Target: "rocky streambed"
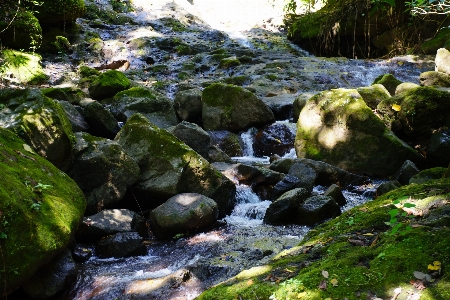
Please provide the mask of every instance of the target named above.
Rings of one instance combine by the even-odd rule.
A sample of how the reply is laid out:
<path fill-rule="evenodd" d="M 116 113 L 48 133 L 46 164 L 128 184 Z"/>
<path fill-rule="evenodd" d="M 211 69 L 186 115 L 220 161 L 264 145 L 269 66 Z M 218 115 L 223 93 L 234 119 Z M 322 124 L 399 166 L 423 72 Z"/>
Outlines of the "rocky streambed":
<path fill-rule="evenodd" d="M 207 288 L 234 276 L 246 268 L 267 264 L 281 252 L 295 247 L 313 226 L 372 199 L 379 183 L 365 175 L 356 175 L 325 163 L 296 157 L 294 145 L 298 133 L 295 125 L 306 100 L 318 92 L 334 89 L 368 87 L 380 75 L 388 73 L 401 81 L 419 84 L 420 73 L 434 69 L 434 58 L 411 56 L 396 57 L 388 60 L 364 60 L 314 57 L 286 40 L 281 8 L 264 1 L 150 1 L 121 1 L 119 6 L 109 1 L 86 1 L 87 13 L 77 21 L 79 32 L 73 36 L 71 45 L 64 53 L 43 56 L 44 71 L 50 78 L 40 91 L 48 97 L 59 100 L 69 118 L 75 134 L 68 137 L 75 147 L 65 150 L 66 155 L 56 155 L 61 147 L 45 152 L 45 142 L 34 143 L 33 148 L 74 179 L 87 198 L 87 210 L 80 229 L 70 246 L 78 263 L 70 263 L 71 284 L 56 292 L 57 297 L 70 299 L 193 299 Z M 184 230 L 156 234 L 156 225 L 148 221 L 151 210 L 173 196 L 192 192 L 203 194 L 218 202 L 209 212 L 216 217 L 199 231 L 195 225 Z M 20 97 L 34 103 L 31 107 L 8 90 L 0 98 L 6 103 L 2 127 L 15 128 L 23 123 L 11 121 L 17 112 L 33 110 L 47 100 L 33 89 Z M 225 114 L 215 115 L 217 102 L 233 103 L 236 108 L 242 99 L 256 105 L 239 108 L 237 113 L 225 105 Z M 11 299 L 27 297 L 44 293 L 31 284 L 12 295 Z M 304 204 L 302 213 L 315 216 L 304 223 L 294 221 L 299 202 L 313 203 L 311 210 Z M 370 108 L 393 118 L 383 121 L 395 130 L 396 115 Z M 31 184 L 33 194 L 45 194 L 38 181 Z M 349 92 L 341 107 L 360 97 L 354 92 Z M 117 70 L 119 74 L 103 87 L 100 81 Z M 326 94 L 318 106 L 331 111 Z M 23 125 L 23 132 L 33 144 L 32 130 Z M 334 118 L 324 122 L 337 127 L 344 121 Z M 278 277 L 284 280 L 290 279 L 289 272 Z M 103 214 L 97 219 L 93 216 L 103 208 Z M 373 171 L 371 177 L 386 173 Z M 15 87 L 14 78 L 6 84 Z M 333 184 L 338 192 L 328 191 Z M 295 190 L 280 201 L 283 194 Z M 199 209 L 210 202 L 204 200 Z"/>

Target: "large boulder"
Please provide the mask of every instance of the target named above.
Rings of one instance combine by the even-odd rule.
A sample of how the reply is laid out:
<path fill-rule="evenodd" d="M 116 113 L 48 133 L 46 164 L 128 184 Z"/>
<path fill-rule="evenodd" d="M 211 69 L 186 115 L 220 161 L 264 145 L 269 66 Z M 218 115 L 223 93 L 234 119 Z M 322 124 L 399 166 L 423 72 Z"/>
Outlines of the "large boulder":
<path fill-rule="evenodd" d="M 362 97 L 365 102 L 371 109 L 375 109 L 380 102 L 391 97 L 391 95 L 385 87 L 381 84 L 375 84 L 368 87 L 361 87 L 357 89 L 358 92 Z"/>
<path fill-rule="evenodd" d="M 450 51 L 444 48 L 441 48 L 437 50 L 435 61 L 435 71 L 440 72 L 447 73 L 445 74 L 450 74 Z"/>
<path fill-rule="evenodd" d="M 297 188 L 289 191 L 285 193 L 269 205 L 264 216 L 264 223 L 277 225 L 282 224 L 287 224 L 292 223 L 295 221 L 298 209 L 309 196 L 310 192 L 302 188 Z"/>
<path fill-rule="evenodd" d="M 69 176 L 76 182 L 86 195 L 88 213 L 95 213 L 104 208 L 110 207 L 116 204 L 123 198 L 128 187 L 135 183 L 138 178 L 140 170 L 137 164 L 122 148 L 117 142 L 92 136 L 86 133 L 76 133 L 77 142 L 75 146 L 75 157 L 72 168 L 68 172 Z"/>
<path fill-rule="evenodd" d="M 76 276 L 76 265 L 72 257 L 70 249 L 66 249 L 51 261 L 36 272 L 33 276 L 23 287 L 24 292 L 33 299 L 47 299 L 55 296 L 62 292 L 67 288 L 68 288 L 71 282 Z"/>
<path fill-rule="evenodd" d="M 136 114 L 131 117 L 118 134 L 115 139 L 138 164 L 140 168 L 140 175 L 138 181 L 133 187 L 133 194 L 140 200 L 140 204 L 152 208 L 156 207 L 169 198 L 180 193 L 191 192 L 202 194 L 213 199 L 217 202 L 220 216 L 230 212 L 234 203 L 235 187 L 233 183 L 212 166 L 201 156 L 168 132 L 157 127 L 140 114 Z"/>
<path fill-rule="evenodd" d="M 340 208 L 334 199 L 328 196 L 320 195 L 310 197 L 304 201 L 302 205 L 297 209 L 297 213 L 295 223 L 302 225 L 312 226 L 316 224 L 324 221 L 327 219 L 335 217 L 341 214 Z"/>
<path fill-rule="evenodd" d="M 111 105 L 111 111 L 113 114 L 119 121 L 126 122 L 129 117 L 138 112 L 142 114 L 150 121 L 157 126 L 162 128 L 166 128 L 177 124 L 177 120 L 172 101 L 166 97 L 156 93 L 152 90 L 141 87 L 134 87 L 128 90 L 120 92 L 115 96 Z"/>
<path fill-rule="evenodd" d="M 75 142 L 70 122 L 69 122 L 63 109 L 58 101 L 49 98 L 43 95 L 41 91 L 37 89 L 4 89 L 0 91 L 0 103 L 4 105 L 0 115 L 0 127 L 8 128 L 14 131 L 40 155 L 50 161 L 57 167 L 63 171 L 67 171 L 71 165 L 73 154 L 73 146 Z"/>
<path fill-rule="evenodd" d="M 356 90 L 346 89 L 337 89 L 320 93 L 310 99 L 301 113 L 297 125 L 297 134 L 295 144 L 296 153 L 298 157 L 320 160 L 357 174 L 368 174 L 372 176 L 385 176 L 390 175 L 397 171 L 404 161 L 408 159 L 419 163 L 423 159 L 418 153 L 395 136 L 372 111 L 365 103 Z"/>
<path fill-rule="evenodd" d="M 427 71 L 420 74 L 420 79 L 419 77 L 420 85 L 423 86 L 427 86 L 446 87 L 450 87 L 450 75 L 442 72 L 431 71 Z"/>
<path fill-rule="evenodd" d="M 41 56 L 35 53 L 26 53 L 18 51 L 12 50 L 2 50 L 0 53 L 0 60 L 3 60 L 0 70 L 0 78 L 4 79 L 8 81 L 25 84 L 41 84 L 48 80 L 48 76 L 45 74 L 41 65 Z"/>
<path fill-rule="evenodd" d="M 392 74 L 385 74 L 381 75 L 376 78 L 375 79 L 372 85 L 380 84 L 384 86 L 389 93 L 390 95 L 394 95 L 396 90 L 397 86 L 401 84 L 402 82 L 394 77 Z"/>
<path fill-rule="evenodd" d="M 396 132 L 400 132 L 404 135 L 414 140 L 429 139 L 434 131 L 445 126 L 450 126 L 450 93 L 445 91 L 441 91 L 432 87 L 419 87 L 394 96 L 387 100 L 383 101 L 378 105 L 377 110 L 381 115 L 385 124 L 395 128 Z"/>
<path fill-rule="evenodd" d="M 118 71 L 114 70 L 108 70 L 97 77 L 89 86 L 89 93 L 93 99 L 101 100 L 115 96 L 119 92 L 126 90 L 131 86 L 131 83 L 126 76 L 122 73 Z"/>
<path fill-rule="evenodd" d="M 70 102 L 62 100 L 63 101 L 59 101 L 60 104 L 66 114 L 67 117 L 72 127 L 72 131 L 75 132 L 85 131 L 85 132 L 89 130 L 89 126 L 86 122 L 82 115 Z"/>
<path fill-rule="evenodd" d="M 217 220 L 218 214 L 218 209 L 217 204 L 214 200 L 202 195 L 194 193 L 183 193 L 170 198 L 166 202 L 155 209 L 151 212 L 150 217 L 151 229 L 154 235 L 160 238 L 170 238 L 177 234 L 189 232 L 190 231 L 202 229 L 213 224 Z"/>
<path fill-rule="evenodd" d="M 146 255 L 146 247 L 142 244 L 143 238 L 136 232 L 121 232 L 104 238 L 96 244 L 96 253 L 98 257 L 103 258 L 110 258 L 112 257 L 117 258 L 133 256 Z"/>
<path fill-rule="evenodd" d="M 3 270 L 0 282 L 0 297 L 4 297 L 26 282 L 40 267 L 46 264 L 54 257 L 65 249 L 82 218 L 86 204 L 83 193 L 72 179 L 40 156 L 30 151 L 29 147 L 11 131 L 0 128 L 0 209 L 1 215 L 0 236 L 2 252 L 0 259 L 0 264 Z"/>
<path fill-rule="evenodd" d="M 240 136 L 236 134 L 229 131 L 223 131 L 207 131 L 210 136 L 212 145 L 215 146 L 224 152 L 230 157 L 243 156 L 243 142 L 240 137 Z"/>
<path fill-rule="evenodd" d="M 190 89 L 184 90 L 179 92 L 175 95 L 174 104 L 175 109 L 178 116 L 182 120 L 194 123 L 199 124 L 201 123 L 202 111 L 202 91 L 198 89 Z"/>
<path fill-rule="evenodd" d="M 107 209 L 93 215 L 83 218 L 83 221 L 80 225 L 79 229 L 76 234 L 76 238 L 78 242 L 93 242 L 109 235 L 112 235 L 121 232 L 131 232 L 132 228 L 131 224 L 136 215 L 135 212 L 125 209 Z"/>
<path fill-rule="evenodd" d="M 274 123 L 264 127 L 257 132 L 255 136 L 255 141 L 253 145 L 254 149 L 254 153 L 257 157 L 278 155 L 282 156 L 288 153 L 293 147 L 294 142 L 295 138 L 295 134 L 286 124 L 280 123 Z"/>
<path fill-rule="evenodd" d="M 264 102 L 256 97 L 253 93 L 239 86 L 217 83 L 211 85 L 204 89 L 202 96 L 202 113 L 203 127 L 207 130 L 228 130 L 234 132 L 239 132 L 247 129 L 251 127 L 259 127 L 274 122 L 275 118 L 272 112 Z"/>
<path fill-rule="evenodd" d="M 114 139 L 115 135 L 119 132 L 120 128 L 117 121 L 111 113 L 110 111 L 97 101 L 93 101 L 84 107 L 84 111 L 83 111 L 86 122 L 89 124 L 89 132 L 93 135 L 110 139 Z"/>
<path fill-rule="evenodd" d="M 197 124 L 184 121 L 173 127 L 166 129 L 172 134 L 205 158 L 208 158 L 211 144 L 211 138 L 209 134 L 199 126 Z"/>
<path fill-rule="evenodd" d="M 432 134 L 430 141 L 427 147 L 427 160 L 434 166 L 447 167 L 450 163 L 450 130 L 445 130 L 447 131 L 437 132 Z"/>

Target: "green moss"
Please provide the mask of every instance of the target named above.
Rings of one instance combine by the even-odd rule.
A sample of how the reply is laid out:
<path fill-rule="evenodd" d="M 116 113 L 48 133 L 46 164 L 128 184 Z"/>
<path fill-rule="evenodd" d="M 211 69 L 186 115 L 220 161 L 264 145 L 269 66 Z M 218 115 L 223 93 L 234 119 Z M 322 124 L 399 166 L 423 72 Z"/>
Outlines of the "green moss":
<path fill-rule="evenodd" d="M 155 99 L 157 98 L 155 94 L 151 90 L 141 87 L 133 87 L 129 89 L 121 92 L 120 92 L 115 95 L 114 99 L 117 100 L 123 97 L 142 98 Z"/>
<path fill-rule="evenodd" d="M 180 44 L 175 47 L 176 52 L 181 55 L 189 55 L 193 53 L 193 52 L 192 48 L 188 45 L 183 43 L 184 44 Z"/>
<path fill-rule="evenodd" d="M 86 203 L 82 192 L 70 178 L 52 165 L 37 155 L 24 150 L 23 141 L 8 130 L 0 129 L 0 166 L 2 171 L 0 175 L 0 209 L 2 213 L 0 217 L 0 234 L 5 233 L 0 241 L 3 254 L 0 258 L 0 263 L 5 271 L 0 273 L 0 285 L 2 291 L 11 291 L 18 287 L 41 266 L 45 264 L 68 244 L 71 236 L 76 229 L 83 215 Z M 50 186 L 44 189 L 37 189 L 38 184 Z"/>
<path fill-rule="evenodd" d="M 91 96 L 97 99 L 104 99 L 110 97 L 112 97 L 119 92 L 130 88 L 131 84 L 130 80 L 122 73 L 118 71 L 114 70 L 108 70 L 97 77 L 92 83 L 89 87 L 89 92 Z"/>
<path fill-rule="evenodd" d="M 0 57 L 4 60 L 4 64 L 0 66 L 0 77 L 9 80 L 26 84 L 39 84 L 44 82 L 48 80 L 48 76 L 44 73 L 42 68 L 40 64 L 41 58 L 40 56 L 34 53 L 27 53 L 11 50 L 4 50 L 0 52 Z"/>
<path fill-rule="evenodd" d="M 402 82 L 397 79 L 391 74 L 382 74 L 377 77 L 372 84 L 372 85 L 377 84 L 381 84 L 387 89 L 390 94 L 391 95 L 395 95 L 395 90 L 398 85 L 402 83 Z"/>
<path fill-rule="evenodd" d="M 91 20 L 100 19 L 110 24 L 121 25 L 128 23 L 133 24 L 134 22 L 133 18 L 120 14 L 113 10 L 108 10 L 103 7 L 100 7 L 94 4 L 90 4 L 86 5 L 86 11 L 83 17 Z"/>
<path fill-rule="evenodd" d="M 86 8 L 83 0 L 42 0 L 38 6 L 35 6 L 36 11 L 38 12 L 37 17 L 41 23 L 55 23 L 63 21 L 68 23 L 75 22 L 76 19 L 82 16 L 85 12 Z"/>
<path fill-rule="evenodd" d="M 229 57 L 221 59 L 220 62 L 219 66 L 222 68 L 229 68 L 241 65 L 241 62 L 235 57 L 237 56 L 231 56 L 233 57 Z"/>
<path fill-rule="evenodd" d="M 101 74 L 98 70 L 82 65 L 84 66 L 80 66 L 79 70 L 80 76 L 84 78 L 85 77 L 89 77 L 93 75 L 97 76 Z"/>
<path fill-rule="evenodd" d="M 188 31 L 185 25 L 180 22 L 179 20 L 172 18 L 161 18 L 160 20 L 165 26 L 169 27 L 175 32 L 183 32 Z"/>
<path fill-rule="evenodd" d="M 274 81 L 278 79 L 278 75 L 276 74 L 270 73 L 272 74 L 266 74 L 266 76 L 269 80 Z"/>
<path fill-rule="evenodd" d="M 41 89 L 42 93 L 46 96 L 53 99 L 58 100 L 64 100 L 69 102 L 73 104 L 77 104 L 83 99 L 87 97 L 85 93 L 81 90 L 77 88 L 73 87 L 66 87 L 64 88 L 47 88 Z"/>
<path fill-rule="evenodd" d="M 406 299 L 407 291 L 411 289 L 410 280 L 414 279 L 414 271 L 429 273 L 427 265 L 439 260 L 444 265 L 450 263 L 450 259 L 447 254 L 450 249 L 450 229 L 446 227 L 438 227 L 424 226 L 415 228 L 405 235 L 391 235 L 389 226 L 383 223 L 389 219 L 388 211 L 393 207 L 392 201 L 396 199 L 409 198 L 421 207 L 436 205 L 427 200 L 431 196 L 445 200 L 450 196 L 449 179 L 442 179 L 419 185 L 404 186 L 360 207 L 355 208 L 330 221 L 312 229 L 299 246 L 282 252 L 266 266 L 259 268 L 260 272 L 242 273 L 204 292 L 198 299 L 235 299 L 240 297 L 244 299 L 267 299 L 271 298 L 282 299 L 360 299 L 375 295 L 386 300 L 393 296 L 395 288 L 403 287 L 402 297 Z M 427 284 L 427 289 L 421 292 L 421 300 L 447 299 L 450 295 L 449 289 L 450 274 L 443 272 L 436 282 Z M 358 246 L 348 241 L 357 240 L 364 241 L 365 246 Z M 318 287 L 324 280 L 327 284 L 327 289 L 323 290 Z M 322 274 L 323 269 L 330 274 L 327 280 Z M 421 222 L 422 217 L 415 217 L 413 222 Z M 444 209 L 440 218 L 445 218 L 446 214 Z M 331 283 L 334 278 L 337 282 L 336 287 Z M 449 209 L 448 203 L 445 207 Z"/>
<path fill-rule="evenodd" d="M 191 77 L 192 76 L 188 73 L 183 71 L 181 73 L 180 71 L 177 75 L 177 78 L 181 80 L 185 80 Z"/>
<path fill-rule="evenodd" d="M 0 12 L 0 36 L 3 47 L 10 47 L 16 49 L 26 49 L 35 50 L 40 47 L 42 40 L 42 29 L 38 20 L 32 12 L 19 10 L 15 16 L 13 23 L 8 28 L 9 22 L 5 22 L 5 12 Z M 16 9 L 15 8 L 14 13 L 15 15 Z"/>
<path fill-rule="evenodd" d="M 230 84 L 241 86 L 245 84 L 246 82 L 250 81 L 250 77 L 245 75 L 240 75 L 242 76 L 236 76 L 228 77 L 223 80 L 225 83 Z"/>

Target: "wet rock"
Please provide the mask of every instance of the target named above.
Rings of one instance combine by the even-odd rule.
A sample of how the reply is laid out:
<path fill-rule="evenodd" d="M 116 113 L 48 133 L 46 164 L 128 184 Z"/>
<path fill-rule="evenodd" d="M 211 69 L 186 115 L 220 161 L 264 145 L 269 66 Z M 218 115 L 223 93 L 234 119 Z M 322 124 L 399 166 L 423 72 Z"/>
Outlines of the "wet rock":
<path fill-rule="evenodd" d="M 91 258 L 93 254 L 91 250 L 91 249 L 78 245 L 76 245 L 73 250 L 72 255 L 73 258 L 75 262 L 82 263 L 86 262 L 87 261 Z"/>
<path fill-rule="evenodd" d="M 83 218 L 83 221 L 80 225 L 79 229 L 76 234 L 76 238 L 78 242 L 91 242 L 96 241 L 106 236 L 121 232 L 128 232 L 132 231 L 131 223 L 135 217 L 136 213 L 126 209 L 107 209 L 93 215 Z"/>
<path fill-rule="evenodd" d="M 227 154 L 216 146 L 215 145 L 211 145 L 213 146 L 210 146 L 208 154 L 208 160 L 210 163 L 221 162 L 231 163 L 232 160 L 231 159 Z"/>
<path fill-rule="evenodd" d="M 110 139 L 114 139 L 120 128 L 117 121 L 111 113 L 111 112 L 98 102 L 95 101 L 84 107 L 84 115 L 85 119 L 89 125 L 90 131 L 91 134 L 96 136 Z"/>
<path fill-rule="evenodd" d="M 148 220 L 147 220 L 142 216 L 136 213 L 136 215 L 135 213 L 131 222 L 131 230 L 137 232 L 141 237 L 145 238 L 149 238 L 151 234 L 150 233 L 150 224 Z"/>
<path fill-rule="evenodd" d="M 255 193 L 262 199 L 271 199 L 273 186 L 274 186 L 285 177 L 285 174 L 279 173 L 263 167 L 244 165 L 246 164 L 238 164 L 234 166 L 234 175 L 237 180 L 242 184 L 250 186 Z"/>
<path fill-rule="evenodd" d="M 334 184 L 345 187 L 352 185 L 359 185 L 363 184 L 367 181 L 366 177 L 348 172 L 344 170 L 326 163 L 309 159 L 296 159 L 286 158 L 284 159 L 280 159 L 271 164 L 270 169 L 280 172 L 284 173 L 288 173 L 293 164 L 300 162 L 305 164 L 314 169 L 317 175 L 316 179 L 315 184 L 318 185 L 328 186 Z"/>
<path fill-rule="evenodd" d="M 24 284 L 39 269 L 64 250 L 70 241 L 82 218 L 86 205 L 84 195 L 76 183 L 52 164 L 36 154 L 24 150 L 24 142 L 11 131 L 0 127 L 0 142 L 1 148 L 0 173 L 0 210 L 2 214 L 2 231 L 0 263 L 7 271 L 1 275 L 0 286 L 0 297 L 2 298 Z M 32 224 L 32 226 L 24 226 L 24 224 Z"/>
<path fill-rule="evenodd" d="M 142 114 L 135 114 L 127 122 L 116 137 L 116 140 L 138 164 L 141 171 L 138 181 L 132 188 L 134 196 L 143 208 L 153 208 L 159 205 L 169 198 L 181 193 L 198 193 L 211 198 L 218 204 L 219 214 L 223 216 L 231 210 L 234 204 L 235 188 L 234 184 L 213 167 L 201 156 L 168 132 L 157 127 L 150 122 Z"/>
<path fill-rule="evenodd" d="M 178 92 L 175 96 L 174 103 L 174 107 L 179 118 L 185 121 L 192 122 L 192 123 L 201 124 L 202 112 L 202 100 L 201 102 L 202 91 L 198 89 L 190 89 L 184 90 Z"/>
<path fill-rule="evenodd" d="M 288 172 L 289 175 L 292 175 L 298 178 L 300 182 L 297 185 L 297 187 L 301 187 L 306 189 L 307 191 L 311 192 L 315 184 L 316 178 L 317 178 L 317 174 L 315 170 L 306 164 L 301 162 L 295 162 L 290 168 Z"/>
<path fill-rule="evenodd" d="M 172 134 L 205 158 L 209 158 L 209 152 L 211 144 L 211 139 L 208 133 L 199 126 L 193 123 L 183 121 L 175 126 L 167 129 Z"/>
<path fill-rule="evenodd" d="M 73 105 L 66 101 L 59 101 L 72 127 L 72 131 L 75 132 L 85 131 L 86 133 L 89 129 L 89 125 L 86 122 L 83 117 L 80 113 Z"/>
<path fill-rule="evenodd" d="M 334 184 L 333 184 L 325 191 L 324 196 L 328 196 L 334 199 L 339 206 L 343 206 L 347 203 L 346 199 L 342 193 L 342 191 L 340 187 L 338 185 Z"/>
<path fill-rule="evenodd" d="M 443 48 L 441 48 L 437 50 L 435 61 L 435 71 L 440 72 L 447 73 L 445 74 L 450 74 L 450 53 L 447 49 Z"/>
<path fill-rule="evenodd" d="M 326 196 L 320 195 L 318 196 L 313 196 L 305 200 L 302 205 L 298 208 L 295 222 L 301 225 L 313 226 L 315 224 L 323 222 L 327 219 L 335 217 L 341 214 L 340 208 L 333 198 Z"/>
<path fill-rule="evenodd" d="M 294 223 L 296 220 L 297 210 L 309 196 L 310 192 L 303 188 L 295 188 L 285 193 L 273 202 L 270 205 L 267 209 L 266 213 L 264 216 L 264 223 L 276 225 Z"/>
<path fill-rule="evenodd" d="M 131 89 L 118 93 L 111 102 L 111 112 L 119 121 L 126 122 L 134 113 L 140 113 L 146 117 L 152 123 L 161 128 L 167 128 L 176 125 L 177 121 L 174 108 L 171 100 L 164 96 L 156 93 L 149 89 L 141 87 L 133 87 Z"/>
<path fill-rule="evenodd" d="M 259 157 L 277 155 L 282 156 L 289 152 L 293 148 L 295 137 L 295 135 L 292 131 L 287 125 L 280 123 L 273 123 L 275 124 L 268 125 L 259 130 L 256 134 L 254 144 L 253 144 L 255 156 Z"/>
<path fill-rule="evenodd" d="M 446 168 L 441 167 L 438 167 L 434 168 L 428 169 L 421 171 L 410 178 L 409 183 L 410 184 L 422 184 L 428 181 L 436 179 L 444 178 L 444 175 L 448 169 Z"/>
<path fill-rule="evenodd" d="M 205 88 L 202 94 L 202 114 L 203 126 L 205 130 L 228 130 L 234 132 L 239 132 L 247 129 L 251 127 L 259 127 L 271 123 L 275 120 L 273 113 L 268 107 L 251 92 L 238 86 L 216 83 Z"/>
<path fill-rule="evenodd" d="M 450 87 L 450 75 L 445 73 L 432 71 L 427 71 L 429 72 L 424 72 L 420 74 L 420 79 L 419 77 L 420 85 L 423 86 L 427 86 L 446 87 Z"/>
<path fill-rule="evenodd" d="M 87 95 L 80 89 L 76 87 L 72 86 L 67 86 L 69 87 L 53 87 L 42 89 L 41 90 L 44 95 L 55 100 L 66 101 L 73 105 L 78 105 L 81 100 L 87 97 Z"/>
<path fill-rule="evenodd" d="M 177 234 L 205 228 L 211 225 L 217 220 L 218 214 L 218 209 L 217 204 L 214 200 L 202 195 L 194 193 L 184 193 L 172 197 L 152 211 L 150 215 L 151 229 L 154 235 L 160 238 L 170 238 Z"/>
<path fill-rule="evenodd" d="M 118 202 L 123 198 L 128 187 L 137 181 L 139 174 L 139 168 L 135 161 L 126 153 L 118 143 L 105 139 L 94 137 L 86 133 L 76 133 L 77 142 L 75 146 L 75 157 L 72 168 L 68 172 L 69 176 L 77 183 L 86 195 L 87 203 L 87 207 L 86 211 L 88 214 L 95 213 L 104 208 L 110 207 Z"/>
<path fill-rule="evenodd" d="M 358 174 L 368 174 L 372 176 L 388 176 L 396 172 L 406 158 L 419 163 L 425 160 L 413 149 L 396 137 L 371 110 L 365 103 L 356 90 L 344 89 L 338 89 L 320 93 L 309 100 L 302 111 L 297 124 L 297 133 L 295 145 L 296 152 L 298 157 L 319 160 Z"/>
<path fill-rule="evenodd" d="M 270 198 L 271 199 L 276 199 L 286 192 L 295 188 L 297 188 L 301 187 L 301 183 L 302 183 L 300 179 L 293 175 L 292 175 L 287 174 L 283 179 L 276 183 L 272 190 L 272 194 Z"/>
<path fill-rule="evenodd" d="M 288 120 L 292 118 L 293 110 L 293 103 L 296 95 L 288 94 L 282 94 L 280 95 L 276 95 L 269 97 L 262 97 L 261 99 L 272 111 L 274 115 L 276 120 Z"/>
<path fill-rule="evenodd" d="M 376 197 L 378 197 L 388 192 L 396 189 L 401 187 L 401 184 L 396 180 L 392 180 L 390 181 L 384 182 L 379 185 L 375 193 Z"/>
<path fill-rule="evenodd" d="M 433 134 L 427 147 L 427 160 L 434 166 L 447 167 L 450 163 L 450 131 L 445 131 L 443 132 L 438 132 Z"/>
<path fill-rule="evenodd" d="M 377 77 L 372 84 L 372 85 L 376 84 L 380 84 L 384 86 L 386 88 L 390 95 L 394 95 L 397 86 L 402 83 L 402 82 L 397 79 L 391 74 L 385 74 Z"/>
<path fill-rule="evenodd" d="M 109 258 L 113 257 L 116 258 L 134 256 L 145 255 L 147 251 L 145 247 L 142 243 L 143 241 L 142 237 L 140 237 L 138 233 L 134 232 L 122 232 L 103 238 L 96 246 L 96 255 L 101 258 Z"/>
<path fill-rule="evenodd" d="M 390 95 L 388 91 L 382 84 L 374 84 L 374 85 L 367 87 L 361 87 L 357 89 L 358 93 L 360 94 L 367 106 L 371 108 L 371 109 L 375 109 L 380 102 L 391 97 L 391 93 Z"/>
<path fill-rule="evenodd" d="M 97 100 L 101 100 L 115 96 L 119 92 L 123 91 L 129 88 L 131 84 L 127 77 L 122 73 L 118 71 L 114 70 L 108 70 L 97 77 L 89 86 L 89 93 L 93 99 Z"/>
<path fill-rule="evenodd" d="M 47 264 L 36 272 L 30 280 L 24 285 L 22 287 L 26 294 L 33 299 L 47 299 L 57 295 L 65 290 L 76 276 L 76 264 L 72 258 L 70 250 L 66 249 L 60 254 L 54 258 Z"/>
<path fill-rule="evenodd" d="M 380 114 L 385 124 L 389 126 L 395 121 L 401 122 L 401 134 L 415 141 L 424 139 L 428 140 L 431 136 L 434 130 L 438 129 L 445 126 L 450 126 L 450 93 L 445 91 L 441 91 L 432 87 L 419 87 L 397 95 L 386 101 L 383 101 L 378 105 L 377 110 Z M 398 112 L 391 109 L 394 104 L 398 105 L 401 109 Z"/>
<path fill-rule="evenodd" d="M 0 102 L 5 106 L 0 115 L 0 127 L 10 129 L 14 131 L 41 156 L 52 163 L 62 171 L 67 171 L 72 162 L 74 141 L 72 129 L 70 123 L 59 102 L 44 96 L 40 90 L 36 89 L 5 89 L 0 89 Z"/>
<path fill-rule="evenodd" d="M 242 142 L 239 135 L 233 133 L 228 131 L 208 131 L 211 138 L 211 143 L 217 147 L 230 157 L 243 156 Z"/>
<path fill-rule="evenodd" d="M 413 176 L 420 172 L 420 171 L 412 161 L 406 160 L 399 170 L 398 171 L 395 177 L 398 182 L 403 185 L 407 185 L 412 176 Z"/>
<path fill-rule="evenodd" d="M 395 91 L 395 95 L 397 95 L 412 89 L 419 87 L 419 85 L 414 83 L 408 82 L 404 82 L 400 84 L 399 84 L 396 89 Z"/>

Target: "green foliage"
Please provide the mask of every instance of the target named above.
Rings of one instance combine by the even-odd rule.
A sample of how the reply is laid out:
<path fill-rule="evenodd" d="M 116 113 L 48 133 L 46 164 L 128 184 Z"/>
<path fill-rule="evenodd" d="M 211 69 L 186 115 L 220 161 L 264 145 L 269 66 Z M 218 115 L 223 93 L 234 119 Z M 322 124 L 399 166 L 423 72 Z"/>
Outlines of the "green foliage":
<path fill-rule="evenodd" d="M 408 218 L 412 218 L 415 216 L 410 216 L 404 211 L 402 211 L 402 208 L 412 208 L 416 206 L 416 205 L 408 202 L 402 203 L 402 200 L 409 198 L 404 196 L 403 198 L 397 199 L 392 202 L 398 207 L 387 212 L 390 216 L 390 221 L 385 223 L 393 228 L 392 229 L 389 235 L 395 235 L 397 234 L 404 235 L 411 231 L 412 227 L 409 225 L 405 224 Z"/>

